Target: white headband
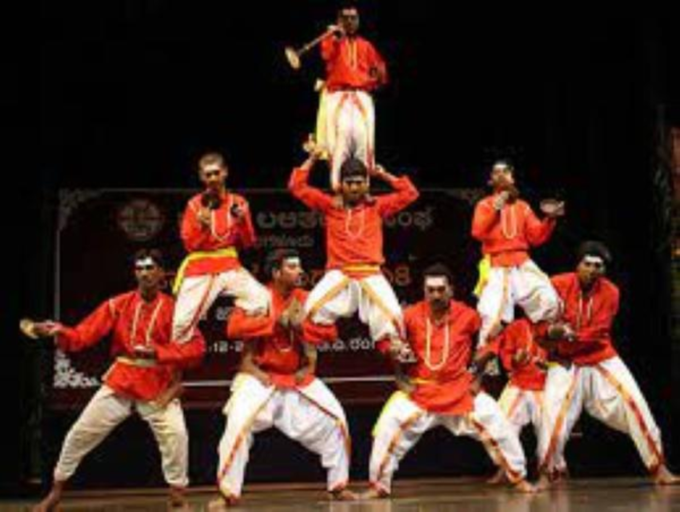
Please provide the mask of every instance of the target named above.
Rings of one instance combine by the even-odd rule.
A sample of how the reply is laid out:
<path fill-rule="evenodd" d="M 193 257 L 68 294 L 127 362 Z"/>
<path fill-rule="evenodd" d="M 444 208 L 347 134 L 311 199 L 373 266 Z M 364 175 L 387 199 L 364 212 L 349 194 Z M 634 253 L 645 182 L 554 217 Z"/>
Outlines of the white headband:
<path fill-rule="evenodd" d="M 151 256 L 146 256 L 146 257 L 139 259 L 135 260 L 135 265 L 156 265 L 156 263 Z"/>
<path fill-rule="evenodd" d="M 585 254 L 583 260 L 584 262 L 593 264 L 598 263 L 604 267 L 605 263 L 602 257 L 597 255 L 591 255 Z"/>
<path fill-rule="evenodd" d="M 432 287 L 439 287 L 448 285 L 448 279 L 444 276 L 427 276 L 425 280 L 425 286 Z"/>

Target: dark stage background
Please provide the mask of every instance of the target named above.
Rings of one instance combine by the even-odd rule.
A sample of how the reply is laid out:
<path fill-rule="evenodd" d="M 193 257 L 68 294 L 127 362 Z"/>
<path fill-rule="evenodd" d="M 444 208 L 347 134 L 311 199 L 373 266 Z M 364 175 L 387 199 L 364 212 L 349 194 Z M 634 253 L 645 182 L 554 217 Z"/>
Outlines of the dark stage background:
<path fill-rule="evenodd" d="M 637 378 L 663 430 L 669 458 L 678 470 L 680 446 L 678 380 L 678 340 L 672 341 L 672 194 L 669 126 L 680 126 L 680 87 L 676 29 L 670 16 L 621 12 L 607 14 L 549 11 L 521 13 L 509 8 L 467 15 L 441 2 L 361 1 L 363 29 L 388 60 L 392 82 L 377 95 L 377 157 L 387 168 L 408 173 L 419 186 L 433 188 L 483 188 L 488 164 L 497 153 L 510 153 L 518 163 L 522 188 L 533 201 L 546 194 L 567 200 L 568 216 L 546 248 L 536 252 L 536 260 L 549 273 L 571 269 L 573 248 L 583 238 L 598 237 L 610 244 L 616 258 L 610 273 L 622 288 L 623 302 L 617 327 L 619 349 Z M 166 189 L 198 187 L 193 163 L 206 148 L 224 151 L 232 171 L 230 183 L 234 189 L 284 187 L 291 166 L 303 159 L 300 143 L 312 127 L 317 106 L 312 83 L 321 70 L 317 53 L 306 58 L 300 73 L 288 69 L 282 54 L 283 45 L 307 42 L 334 20 L 333 3 L 307 0 L 280 2 L 173 2 L 162 0 L 44 3 L 32 31 L 40 41 L 37 68 L 40 140 L 30 158 L 38 162 L 38 174 L 18 168 L 19 185 L 6 202 L 20 249 L 10 272 L 22 277 L 22 286 L 8 295 L 13 326 L 19 315 L 51 316 L 58 189 L 141 188 Z M 51 369 L 51 350 L 26 343 L 14 328 L 5 335 L 1 387 L 6 396 L 0 486 L 2 493 L 35 492 L 29 482 L 48 475 L 74 413 L 51 411 L 45 399 Z M 162 483 L 152 438 L 140 422 L 132 422 L 115 433 L 83 467 L 76 481 L 83 486 L 137 486 Z M 567 454 L 575 475 L 637 473 L 643 470 L 628 439 L 586 421 Z M 407 458 L 400 476 L 475 473 L 491 469 L 475 444 L 433 433 Z M 316 460 L 274 433 L 255 443 L 248 480 L 322 479 Z M 215 447 L 223 424 L 218 410 L 195 410 L 188 415 L 192 444 L 192 476 L 195 483 L 213 482 Z M 370 445 L 369 430 L 378 412 L 375 406 L 348 406 L 355 446 L 353 476 L 364 479 Z M 468 226 L 451 226 L 457 240 Z M 463 276 L 473 268 L 455 268 Z M 288 464 L 300 458 L 310 464 Z"/>

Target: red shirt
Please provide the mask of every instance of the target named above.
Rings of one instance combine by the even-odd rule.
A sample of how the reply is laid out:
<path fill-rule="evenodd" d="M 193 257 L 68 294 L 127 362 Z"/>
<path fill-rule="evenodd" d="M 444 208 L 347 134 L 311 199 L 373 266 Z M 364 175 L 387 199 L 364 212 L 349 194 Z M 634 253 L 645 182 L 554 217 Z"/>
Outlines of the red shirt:
<path fill-rule="evenodd" d="M 256 236 L 247 201 L 240 195 L 226 192 L 219 207 L 211 212 L 211 221 L 210 226 L 205 226 L 198 221 L 197 215 L 200 210 L 202 193 L 194 196 L 188 201 L 182 220 L 181 229 L 181 237 L 187 252 L 211 252 L 231 248 L 238 249 L 250 247 L 255 244 Z M 189 262 L 184 271 L 184 277 L 217 273 L 241 267 L 237 255 L 230 256 L 208 257 L 193 259 Z M 238 205 L 244 213 L 243 218 L 238 220 L 231 211 L 233 205 Z"/>
<path fill-rule="evenodd" d="M 62 325 L 56 337 L 57 344 L 61 350 L 73 352 L 82 350 L 93 345 L 108 334 L 112 335 L 111 352 L 113 356 L 121 356 L 129 361 L 116 360 L 102 380 L 118 394 L 132 399 L 146 401 L 156 399 L 174 379 L 179 368 L 195 364 L 201 359 L 205 352 L 205 342 L 199 330 L 195 329 L 192 339 L 184 344 L 171 343 L 172 321 L 175 300 L 160 292 L 153 301 L 148 303 L 142 299 L 138 291 L 132 291 L 114 297 L 104 302 L 93 312 L 74 328 Z M 140 345 L 156 350 L 156 361 L 151 360 L 152 367 L 134 365 L 134 347 Z"/>
<path fill-rule="evenodd" d="M 433 412 L 451 414 L 465 414 L 473 409 L 473 397 L 469 390 L 473 378 L 467 369 L 470 362 L 474 343 L 473 337 L 481 325 L 480 317 L 475 310 L 461 302 L 451 301 L 447 315 L 441 324 L 437 324 L 432 321 L 428 302 L 422 301 L 404 310 L 404 319 L 407 339 L 417 357 L 417 363 L 405 365 L 408 375 L 416 386 L 410 398 L 423 408 Z"/>
<path fill-rule="evenodd" d="M 528 250 L 530 246 L 540 246 L 548 240 L 554 229 L 556 224 L 555 220 L 550 218 L 539 220 L 534 213 L 528 203 L 522 200 L 517 200 L 512 204 L 506 204 L 500 212 L 493 207 L 494 195 L 490 195 L 479 201 L 476 206 L 474 213 L 471 232 L 473 237 L 482 243 L 482 251 L 484 255 L 491 255 L 491 266 L 518 266 L 529 259 Z"/>
<path fill-rule="evenodd" d="M 619 291 L 617 286 L 603 276 L 595 282 L 591 291 L 586 295 L 582 292 L 576 273 L 565 273 L 551 278 L 554 287 L 563 302 L 563 308 L 562 319 L 570 324 L 576 333 L 576 338 L 573 342 L 563 341 L 558 343 L 557 352 L 560 357 L 567 359 L 578 365 L 593 365 L 617 355 L 611 336 L 612 325 L 619 308 Z"/>
<path fill-rule="evenodd" d="M 298 168 L 293 171 L 289 183 L 289 189 L 293 195 L 309 207 L 323 213 L 326 229 L 327 269 L 340 269 L 354 265 L 382 265 L 385 260 L 383 252 L 383 219 L 401 211 L 418 198 L 419 193 L 408 177 L 395 178 L 390 183 L 395 192 L 378 196 L 370 202 L 365 201 L 349 209 L 337 204 L 333 197 L 308 184 L 309 171 Z"/>
<path fill-rule="evenodd" d="M 387 81 L 385 62 L 370 42 L 361 37 L 354 37 L 343 37 L 339 39 L 332 37 L 323 40 L 321 44 L 321 54 L 326 66 L 326 87 L 329 92 L 346 89 L 372 91 Z M 383 70 L 378 75 L 372 75 L 377 69 Z M 382 82 L 377 81 L 379 76 L 383 77 Z"/>
<path fill-rule="evenodd" d="M 502 364 L 510 376 L 510 383 L 521 389 L 532 390 L 543 390 L 545 383 L 546 375 L 545 370 L 541 367 L 547 359 L 547 352 L 535 342 L 532 324 L 525 318 L 515 321 L 510 324 L 495 338 L 491 341 L 489 349 L 499 356 Z M 531 361 L 520 365 L 514 361 L 514 356 L 520 350 L 525 350 L 531 355 Z"/>
<path fill-rule="evenodd" d="M 308 340 L 305 328 L 302 336 L 294 330 L 286 330 L 277 322 L 281 315 L 294 298 L 304 305 L 308 292 L 297 287 L 288 297 L 283 297 L 271 284 L 268 288 L 271 296 L 272 307 L 268 316 L 248 316 L 241 308 L 235 308 L 229 319 L 227 327 L 227 338 L 234 339 L 250 340 L 256 344 L 254 362 L 261 369 L 269 374 L 275 384 L 285 387 L 295 386 L 293 378 L 302 365 L 302 343 L 316 341 L 337 339 L 337 331 L 334 325 L 326 326 L 305 326 L 313 329 L 318 340 Z M 314 376 L 309 374 L 305 381 L 298 385 L 305 386 Z"/>

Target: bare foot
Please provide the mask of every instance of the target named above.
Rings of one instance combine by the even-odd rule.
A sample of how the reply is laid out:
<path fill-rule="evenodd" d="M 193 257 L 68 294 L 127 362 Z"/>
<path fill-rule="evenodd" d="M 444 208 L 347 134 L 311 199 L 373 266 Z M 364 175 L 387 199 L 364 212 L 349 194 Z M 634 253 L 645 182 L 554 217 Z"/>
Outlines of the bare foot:
<path fill-rule="evenodd" d="M 33 508 L 33 512 L 50 512 L 56 510 L 56 507 L 61 500 L 63 488 L 63 482 L 54 482 L 52 487 L 48 495 L 39 503 Z"/>
<path fill-rule="evenodd" d="M 554 484 L 561 485 L 566 484 L 569 474 L 567 468 L 557 469 L 550 475 L 551 484 L 556 485 Z"/>
<path fill-rule="evenodd" d="M 495 474 L 487 480 L 487 484 L 493 485 L 497 485 L 502 484 L 507 482 L 507 478 L 506 474 L 504 470 L 499 468 Z"/>
<path fill-rule="evenodd" d="M 235 497 L 229 497 L 227 498 L 221 495 L 219 497 L 212 500 L 208 503 L 208 512 L 225 512 L 231 507 L 236 505 L 239 499 Z"/>
<path fill-rule="evenodd" d="M 358 499 L 358 495 L 350 490 L 346 488 L 333 491 L 329 492 L 330 500 L 335 501 L 355 501 Z"/>
<path fill-rule="evenodd" d="M 186 510 L 188 506 L 185 496 L 185 490 L 183 487 L 171 486 L 169 489 L 169 505 L 171 509 L 176 510 Z"/>
<path fill-rule="evenodd" d="M 662 465 L 656 472 L 653 477 L 654 483 L 657 485 L 680 485 L 680 476 L 671 473 L 666 465 Z"/>
<path fill-rule="evenodd" d="M 517 492 L 527 494 L 533 494 L 537 492 L 537 488 L 526 480 L 524 478 L 513 484 L 513 489 Z"/>
<path fill-rule="evenodd" d="M 379 489 L 371 487 L 370 489 L 360 494 L 359 498 L 362 500 L 367 500 L 384 499 L 389 498 L 389 493 Z"/>
<path fill-rule="evenodd" d="M 60 501 L 60 497 L 55 497 L 51 491 L 45 498 L 32 509 L 33 512 L 51 512 L 55 510 L 57 505 Z"/>
<path fill-rule="evenodd" d="M 538 480 L 536 484 L 536 487 L 538 491 L 544 491 L 550 489 L 552 485 L 552 482 L 548 474 L 541 472 Z"/>

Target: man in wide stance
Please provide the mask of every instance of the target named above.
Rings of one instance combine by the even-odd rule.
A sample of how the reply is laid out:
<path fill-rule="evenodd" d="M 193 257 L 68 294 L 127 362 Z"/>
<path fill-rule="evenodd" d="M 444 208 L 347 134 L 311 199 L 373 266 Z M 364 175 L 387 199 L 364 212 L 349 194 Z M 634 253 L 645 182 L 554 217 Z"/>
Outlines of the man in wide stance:
<path fill-rule="evenodd" d="M 636 382 L 614 347 L 611 335 L 612 324 L 619 308 L 619 288 L 604 276 L 612 257 L 604 244 L 590 240 L 580 246 L 576 271 L 555 276 L 551 279 L 563 304 L 561 317 L 554 322 L 538 325 L 536 338 L 552 351 L 551 358 L 559 363 L 550 365 L 545 388 L 543 428 L 545 432 L 539 438 L 539 451 L 543 486 L 555 478 L 571 431 L 585 406 L 589 414 L 615 429 L 629 434 L 655 483 L 664 485 L 680 483 L 680 478 L 670 472 L 664 458 L 660 431 Z"/>
<path fill-rule="evenodd" d="M 416 354 L 418 360 L 403 371 L 396 361 L 398 390 L 387 402 L 374 429 L 374 440 L 369 469 L 370 490 L 363 496 L 368 499 L 390 496 L 392 479 L 400 461 L 427 430 L 442 425 L 456 435 L 467 435 L 481 441 L 495 464 L 504 470 L 510 482 L 521 492 L 534 492 L 533 486 L 525 480 L 525 456 L 516 433 L 493 398 L 478 389 L 479 384 L 467 368 L 470 362 L 474 343 L 473 337 L 479 329 L 480 321 L 478 314 L 465 304 L 454 300 L 450 272 L 445 266 L 439 264 L 429 267 L 424 273 L 424 300 L 406 309 L 404 316 L 408 341 Z"/>
<path fill-rule="evenodd" d="M 137 289 L 108 299 L 74 328 L 52 321 L 38 322 L 33 329 L 34 334 L 41 337 L 55 337 L 57 348 L 72 352 L 85 349 L 107 336 L 111 336 L 114 362 L 103 378 L 103 382 L 67 435 L 54 471 L 54 481 L 50 494 L 34 509 L 39 512 L 54 510 L 61 498 L 64 485 L 75 472 L 82 459 L 100 443 L 119 424 L 135 411 L 149 424 L 159 445 L 165 479 L 170 487 L 170 506 L 181 508 L 185 506 L 184 491 L 188 484 L 188 437 L 183 413 L 178 396 L 181 390 L 179 370 L 185 366 L 198 363 L 205 352 L 205 342 L 196 328 L 186 343 L 180 345 L 171 341 L 171 331 L 174 300 L 159 290 L 164 277 L 161 254 L 155 250 L 141 250 L 134 257 L 134 272 L 138 284 Z"/>
<path fill-rule="evenodd" d="M 211 511 L 221 510 L 237 503 L 240 497 L 253 434 L 274 427 L 320 456 L 322 464 L 328 471 L 328 489 L 331 499 L 350 500 L 356 497 L 346 488 L 349 480 L 350 440 L 345 416 L 342 406 L 323 382 L 314 376 L 317 356 L 315 347 L 307 342 L 309 330 L 313 330 L 316 339 L 334 340 L 337 334 L 334 326 L 315 326 L 305 322 L 303 307 L 307 292 L 297 286 L 302 270 L 299 254 L 293 250 L 277 250 L 269 255 L 267 268 L 272 280 L 267 289 L 271 295 L 272 313 L 265 317 L 254 317 L 237 308 L 228 320 L 227 334 L 230 339 L 244 340 L 244 350 L 241 368 L 232 385 L 232 395 L 224 409 L 226 429 L 219 445 L 219 463 L 217 479 L 221 497 L 211 503 Z"/>

